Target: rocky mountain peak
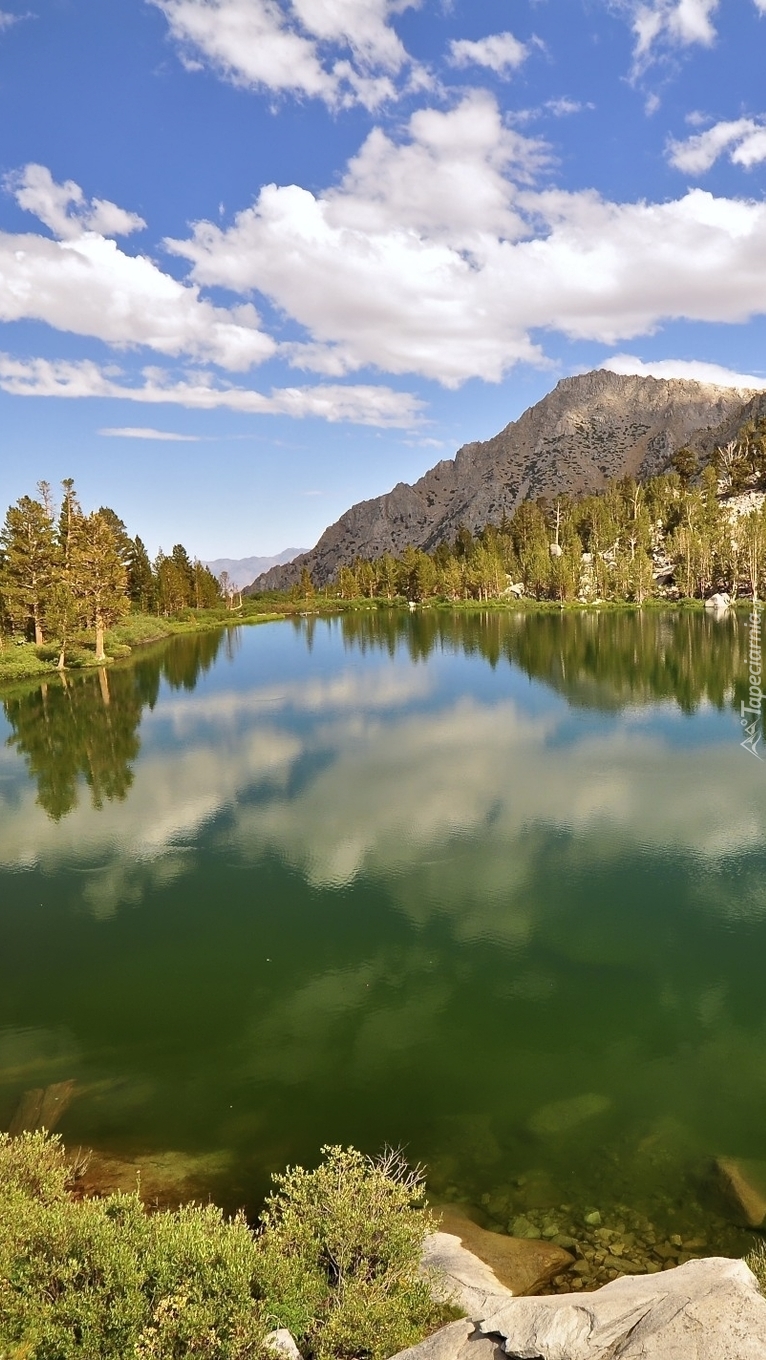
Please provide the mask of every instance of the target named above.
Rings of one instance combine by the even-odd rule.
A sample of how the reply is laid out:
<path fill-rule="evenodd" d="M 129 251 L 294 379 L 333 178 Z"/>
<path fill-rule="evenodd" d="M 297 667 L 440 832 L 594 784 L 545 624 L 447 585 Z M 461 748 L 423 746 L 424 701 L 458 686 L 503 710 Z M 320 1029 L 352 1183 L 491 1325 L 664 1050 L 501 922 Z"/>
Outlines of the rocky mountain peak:
<path fill-rule="evenodd" d="M 663 471 L 679 448 L 687 444 L 708 457 L 717 443 L 730 439 L 745 419 L 766 405 L 764 394 L 679 379 L 658 379 L 596 370 L 560 380 L 552 391 L 491 439 L 462 446 L 453 459 L 440 461 L 414 484 L 400 483 L 385 495 L 356 504 L 326 530 L 313 550 L 258 577 L 250 590 L 286 589 L 299 579 L 301 569 L 307 566 L 317 586 L 333 580 L 342 565 L 350 565 L 356 557 L 375 558 L 387 552 L 399 554 L 409 545 L 430 551 L 445 539 L 451 541 L 461 523 L 474 531 L 513 512 L 523 500 L 559 494 L 586 494 L 600 491 L 610 480 L 630 474 L 640 480 Z"/>

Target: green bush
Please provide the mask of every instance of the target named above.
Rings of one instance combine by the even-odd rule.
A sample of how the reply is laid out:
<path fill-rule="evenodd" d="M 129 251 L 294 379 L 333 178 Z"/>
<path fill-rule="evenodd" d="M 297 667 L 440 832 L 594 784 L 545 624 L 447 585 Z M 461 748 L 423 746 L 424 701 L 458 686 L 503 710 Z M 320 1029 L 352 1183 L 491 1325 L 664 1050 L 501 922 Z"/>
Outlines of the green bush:
<path fill-rule="evenodd" d="M 423 1204 L 423 1177 L 419 1171 L 410 1171 L 395 1152 L 373 1162 L 352 1148 L 325 1147 L 323 1163 L 313 1172 L 296 1167 L 275 1178 L 276 1189 L 266 1202 L 259 1239 L 264 1300 L 272 1325 L 290 1328 L 303 1354 L 323 1360 L 327 1357 L 365 1357 L 382 1360 L 419 1340 L 445 1318 L 444 1309 L 434 1304 L 428 1285 L 418 1272 L 424 1234 L 435 1229 L 435 1222 Z"/>
<path fill-rule="evenodd" d="M 392 1154 L 374 1163 L 353 1150 L 328 1148 L 318 1170 L 292 1169 L 276 1179 L 276 1189 L 267 1203 L 261 1228 L 254 1234 L 241 1214 L 228 1220 L 215 1206 L 187 1205 L 176 1211 L 147 1212 L 137 1194 L 79 1199 L 73 1192 L 65 1154 L 58 1139 L 37 1132 L 14 1139 L 0 1134 L 0 1360 L 248 1360 L 266 1360 L 265 1334 L 277 1326 L 289 1326 L 307 1358 L 352 1357 L 380 1360 L 419 1340 L 447 1315 L 432 1302 L 427 1283 L 417 1275 L 423 1236 L 434 1224 L 422 1204 L 422 1178 Z"/>

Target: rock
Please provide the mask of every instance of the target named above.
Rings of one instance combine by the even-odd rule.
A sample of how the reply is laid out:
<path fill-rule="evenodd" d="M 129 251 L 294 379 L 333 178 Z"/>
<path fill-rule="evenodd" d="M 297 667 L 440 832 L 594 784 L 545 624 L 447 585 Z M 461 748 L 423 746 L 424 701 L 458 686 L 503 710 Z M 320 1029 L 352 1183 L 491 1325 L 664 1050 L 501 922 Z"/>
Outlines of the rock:
<path fill-rule="evenodd" d="M 521 1215 L 514 1219 L 511 1225 L 511 1235 L 518 1238 L 537 1238 L 537 1229 L 526 1216 Z"/>
<path fill-rule="evenodd" d="M 705 609 L 710 609 L 716 611 L 723 611 L 727 609 L 731 602 L 728 593 L 716 593 L 704 601 Z"/>
<path fill-rule="evenodd" d="M 766 1301 L 759 1291 L 756 1280 L 744 1262 L 720 1258 L 708 1258 L 687 1263 L 658 1277 L 638 1276 L 620 1278 L 590 1294 L 574 1294 L 534 1299 L 509 1299 L 480 1322 L 482 1333 L 503 1337 L 505 1353 L 520 1360 L 624 1360 L 762 1360 L 766 1353 Z"/>
<path fill-rule="evenodd" d="M 584 1215 L 584 1222 L 587 1226 L 594 1227 L 600 1226 L 602 1221 L 600 1212 L 596 1210 Z"/>
<path fill-rule="evenodd" d="M 419 1344 L 398 1353 L 394 1360 L 505 1360 L 504 1352 L 497 1343 L 479 1332 L 473 1322 L 463 1319 L 447 1325 Z"/>
<path fill-rule="evenodd" d="M 424 1257 L 424 1265 L 432 1265 L 454 1279 L 455 1287 L 483 1292 L 485 1296 L 499 1290 L 518 1295 L 533 1293 L 549 1284 L 556 1275 L 572 1267 L 573 1257 L 566 1251 L 552 1243 L 488 1232 L 451 1207 L 442 1211 L 442 1230 L 426 1242 L 437 1240 Z M 476 1310 L 476 1295 L 463 1294 L 463 1298 L 472 1300 L 462 1304 L 469 1316 L 480 1317 L 482 1313 Z M 462 1254 L 455 1254 L 454 1243 L 458 1245 Z"/>
<path fill-rule="evenodd" d="M 282 1357 L 286 1360 L 303 1360 L 291 1332 L 283 1327 L 269 1333 L 264 1339 L 264 1346 L 277 1355 Z"/>
<path fill-rule="evenodd" d="M 76 1093 L 76 1083 L 74 1079 L 50 1085 L 46 1088 L 37 1088 L 24 1092 L 10 1125 L 9 1134 L 14 1137 L 26 1131 L 30 1132 L 42 1129 L 52 1132 L 70 1104 Z"/>
<path fill-rule="evenodd" d="M 607 1111 L 612 1103 L 608 1097 L 594 1093 L 586 1093 L 572 1098 L 554 1102 L 544 1106 L 535 1113 L 529 1121 L 529 1129 L 536 1134 L 548 1135 L 566 1132 L 584 1122 Z"/>
<path fill-rule="evenodd" d="M 142 1200 L 164 1207 L 174 1207 L 190 1199 L 209 1196 L 211 1183 L 229 1172 L 232 1156 L 228 1151 L 197 1155 L 178 1151 L 166 1151 L 161 1153 L 140 1155 L 134 1159 L 93 1152 L 88 1159 L 84 1172 L 78 1181 L 78 1193 L 103 1196 L 115 1193 L 133 1193 L 138 1188 Z"/>
<path fill-rule="evenodd" d="M 747 1161 L 730 1158 L 718 1158 L 715 1167 L 720 1187 L 729 1203 L 733 1208 L 738 1218 L 748 1226 L 756 1228 L 762 1227 L 766 1221 L 766 1164 L 755 1161 Z"/>
<path fill-rule="evenodd" d="M 512 1297 L 511 1291 L 503 1285 L 488 1265 L 464 1247 L 459 1237 L 452 1233 L 436 1232 L 426 1237 L 421 1258 L 421 1274 L 432 1275 L 431 1292 L 440 1302 L 453 1304 L 462 1309 L 471 1319 L 480 1319 L 499 1299 Z"/>
<path fill-rule="evenodd" d="M 549 545 L 550 556 L 554 558 L 559 558 L 563 556 L 563 550 L 559 544 L 554 542 Z"/>

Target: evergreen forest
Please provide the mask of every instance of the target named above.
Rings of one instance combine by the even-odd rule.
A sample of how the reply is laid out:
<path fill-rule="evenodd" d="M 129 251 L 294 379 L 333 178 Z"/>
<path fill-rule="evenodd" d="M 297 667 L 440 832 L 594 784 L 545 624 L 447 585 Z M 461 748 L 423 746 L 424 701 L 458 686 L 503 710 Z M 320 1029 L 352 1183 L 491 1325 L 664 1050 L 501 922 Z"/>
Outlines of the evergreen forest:
<path fill-rule="evenodd" d="M 409 547 L 398 557 L 388 554 L 371 560 L 360 558 L 339 570 L 334 587 L 342 599 L 403 597 L 416 602 L 432 599 L 486 601 L 512 597 L 563 603 L 609 601 L 642 603 L 648 599 L 705 599 L 715 592 L 737 596 L 762 596 L 766 586 L 766 421 L 748 424 L 703 467 L 692 450 L 679 449 L 665 473 L 642 482 L 628 476 L 597 493 L 576 498 L 566 495 L 523 502 L 512 514 L 475 532 L 460 526 L 451 543 L 442 541 L 431 552 Z M 301 593 L 310 585 L 304 568 Z"/>
<path fill-rule="evenodd" d="M 53 645 L 60 670 L 69 664 L 88 634 L 95 649 L 95 661 L 105 661 L 105 632 L 130 611 L 177 617 L 188 609 L 211 609 L 223 604 L 221 584 L 199 560 L 192 560 L 182 543 L 174 546 L 169 556 L 160 551 L 152 563 L 141 537 L 131 537 L 122 519 L 107 506 L 86 514 L 81 507 L 73 481 L 67 478 L 62 485 L 61 503 L 56 507 L 49 484 L 40 482 L 37 497 L 24 496 L 8 509 L 0 533 L 0 636 L 33 641 L 38 649 Z"/>

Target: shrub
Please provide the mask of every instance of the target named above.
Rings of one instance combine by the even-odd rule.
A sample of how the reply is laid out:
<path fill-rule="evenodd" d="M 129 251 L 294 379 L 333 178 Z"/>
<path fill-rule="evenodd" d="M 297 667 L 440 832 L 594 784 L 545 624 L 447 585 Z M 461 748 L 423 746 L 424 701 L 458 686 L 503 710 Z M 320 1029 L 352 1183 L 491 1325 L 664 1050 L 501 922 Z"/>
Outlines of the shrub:
<path fill-rule="evenodd" d="M 418 1272 L 424 1235 L 434 1229 L 435 1221 L 424 1206 L 424 1185 L 421 1170 L 410 1171 L 397 1152 L 372 1161 L 353 1149 L 324 1147 L 324 1162 L 313 1172 L 296 1167 L 275 1178 L 276 1189 L 266 1202 L 259 1239 L 263 1300 L 272 1325 L 290 1328 L 303 1354 L 323 1360 L 327 1357 L 365 1357 L 381 1360 L 418 1341 L 445 1318 L 444 1309 L 433 1303 L 428 1283 Z"/>
<path fill-rule="evenodd" d="M 75 1200 L 68 1191 L 66 1158 L 58 1141 L 36 1132 L 13 1140 L 0 1135 L 0 1358 L 10 1360 L 171 1360 L 186 1356 L 201 1360 L 244 1360 L 261 1355 L 265 1326 L 257 1296 L 257 1245 L 242 1216 L 228 1221 L 217 1208 L 188 1206 L 176 1212 L 147 1214 L 137 1195 Z"/>
<path fill-rule="evenodd" d="M 0 1134 L 0 1360 L 266 1360 L 265 1333 L 279 1325 L 291 1328 L 304 1355 L 319 1360 L 332 1357 L 380 1360 L 417 1341 L 454 1311 L 433 1304 L 427 1282 L 418 1273 L 423 1237 L 435 1225 L 424 1206 L 421 1172 L 411 1172 L 396 1153 L 374 1161 L 351 1149 L 326 1148 L 324 1162 L 313 1172 L 296 1167 L 277 1177 L 258 1232 L 253 1234 L 241 1214 L 229 1219 L 215 1206 L 187 1205 L 176 1211 L 147 1212 L 137 1194 L 77 1199 L 72 1195 L 70 1170 L 59 1139 L 35 1132 L 15 1139 Z"/>

